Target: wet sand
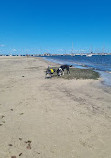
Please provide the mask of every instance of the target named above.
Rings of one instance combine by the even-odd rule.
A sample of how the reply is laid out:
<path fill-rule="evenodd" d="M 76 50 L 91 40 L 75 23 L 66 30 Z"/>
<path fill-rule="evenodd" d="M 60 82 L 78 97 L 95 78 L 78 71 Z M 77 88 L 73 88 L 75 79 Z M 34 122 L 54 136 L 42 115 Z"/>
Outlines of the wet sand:
<path fill-rule="evenodd" d="M 40 58 L 26 57 L 0 57 L 0 158 L 11 158 L 12 156 L 27 158 L 97 158 L 111 158 L 111 87 L 106 87 L 100 83 L 100 80 L 67 80 L 54 78 L 50 79 L 45 79 L 45 70 L 50 63 L 53 67 L 56 64 L 47 62 Z"/>

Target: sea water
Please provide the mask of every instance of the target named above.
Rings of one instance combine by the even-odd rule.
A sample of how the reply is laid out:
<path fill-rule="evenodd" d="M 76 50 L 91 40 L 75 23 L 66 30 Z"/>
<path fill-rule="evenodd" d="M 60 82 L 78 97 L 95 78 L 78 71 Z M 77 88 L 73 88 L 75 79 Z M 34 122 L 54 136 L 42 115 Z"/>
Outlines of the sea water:
<path fill-rule="evenodd" d="M 111 86 L 111 55 L 94 55 L 90 56 L 82 55 L 77 55 L 73 56 L 69 55 L 62 56 L 58 55 L 56 56 L 50 56 L 44 57 L 45 59 L 56 63 L 63 64 L 73 65 L 74 67 L 84 69 L 82 68 L 88 69 L 86 68 L 94 69 L 94 70 L 99 72 L 101 76 L 104 80 L 104 83 Z"/>

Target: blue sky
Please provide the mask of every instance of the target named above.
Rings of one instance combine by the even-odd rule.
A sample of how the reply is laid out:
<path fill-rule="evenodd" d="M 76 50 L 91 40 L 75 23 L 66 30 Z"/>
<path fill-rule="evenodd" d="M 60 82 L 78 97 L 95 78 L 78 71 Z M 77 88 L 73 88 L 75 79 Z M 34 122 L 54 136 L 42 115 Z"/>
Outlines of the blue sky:
<path fill-rule="evenodd" d="M 95 52 L 105 51 L 107 52 L 111 52 L 111 4 L 110 0 L 78 0 L 63 0 L 38 0 L 1 0 L 0 3 L 0 54 L 7 53 L 23 54 L 26 53 L 42 53 L 46 52 L 51 53 L 61 53 L 70 52 L 72 48 L 72 42 L 73 44 L 73 48 L 75 52 L 89 51 L 91 50 Z"/>

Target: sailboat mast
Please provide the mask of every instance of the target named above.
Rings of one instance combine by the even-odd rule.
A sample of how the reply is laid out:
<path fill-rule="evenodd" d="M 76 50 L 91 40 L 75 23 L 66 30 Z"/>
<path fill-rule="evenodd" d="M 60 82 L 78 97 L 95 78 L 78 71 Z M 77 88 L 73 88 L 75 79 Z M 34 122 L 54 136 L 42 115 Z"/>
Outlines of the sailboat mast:
<path fill-rule="evenodd" d="M 73 41 L 72 43 L 72 55 L 73 53 Z"/>

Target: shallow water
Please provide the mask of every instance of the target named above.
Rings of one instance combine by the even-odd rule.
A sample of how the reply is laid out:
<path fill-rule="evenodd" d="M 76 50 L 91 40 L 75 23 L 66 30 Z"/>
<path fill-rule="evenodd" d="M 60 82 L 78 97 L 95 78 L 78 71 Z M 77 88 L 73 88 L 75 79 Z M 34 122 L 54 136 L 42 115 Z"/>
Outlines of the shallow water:
<path fill-rule="evenodd" d="M 50 56 L 44 57 L 45 60 L 49 60 L 49 61 L 61 64 L 66 64 L 73 65 L 74 67 L 83 69 L 83 68 L 87 69 L 88 68 L 93 69 L 99 72 L 104 81 L 104 84 L 111 86 L 111 55 L 93 55 L 90 57 L 88 57 L 84 55 L 83 56 L 79 55 L 72 56 L 66 55 L 68 56 Z"/>

